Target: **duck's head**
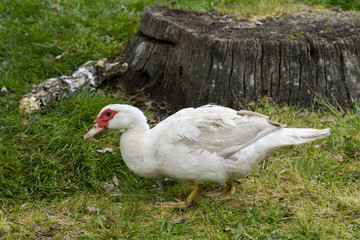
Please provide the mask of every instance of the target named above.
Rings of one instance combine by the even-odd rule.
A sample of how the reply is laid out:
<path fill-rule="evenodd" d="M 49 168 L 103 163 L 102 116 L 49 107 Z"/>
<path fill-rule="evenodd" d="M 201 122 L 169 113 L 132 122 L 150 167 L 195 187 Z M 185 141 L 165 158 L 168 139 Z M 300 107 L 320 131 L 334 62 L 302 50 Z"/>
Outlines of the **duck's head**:
<path fill-rule="evenodd" d="M 142 112 L 137 108 L 129 105 L 123 104 L 112 104 L 104 107 L 99 113 L 96 120 L 93 121 L 94 125 L 92 129 L 84 136 L 84 140 L 85 139 L 89 138 L 103 131 L 112 130 L 125 130 L 141 126 L 146 126 L 148 129 L 148 125 L 146 123 L 146 118 Z"/>

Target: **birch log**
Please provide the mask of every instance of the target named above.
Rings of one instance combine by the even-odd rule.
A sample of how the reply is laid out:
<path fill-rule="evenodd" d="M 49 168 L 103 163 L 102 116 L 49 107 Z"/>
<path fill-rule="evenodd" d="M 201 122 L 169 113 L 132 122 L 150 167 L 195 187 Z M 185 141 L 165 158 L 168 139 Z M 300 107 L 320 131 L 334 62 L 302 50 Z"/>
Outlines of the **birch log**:
<path fill-rule="evenodd" d="M 127 63 L 109 62 L 105 59 L 95 61 L 90 61 L 82 65 L 70 76 L 62 76 L 55 78 L 48 79 L 38 85 L 34 86 L 31 92 L 23 96 L 20 100 L 20 108 L 29 113 L 38 110 L 52 102 L 54 100 L 58 100 L 63 97 L 75 92 L 82 87 L 97 88 L 106 80 L 117 76 L 126 72 L 128 67 Z"/>

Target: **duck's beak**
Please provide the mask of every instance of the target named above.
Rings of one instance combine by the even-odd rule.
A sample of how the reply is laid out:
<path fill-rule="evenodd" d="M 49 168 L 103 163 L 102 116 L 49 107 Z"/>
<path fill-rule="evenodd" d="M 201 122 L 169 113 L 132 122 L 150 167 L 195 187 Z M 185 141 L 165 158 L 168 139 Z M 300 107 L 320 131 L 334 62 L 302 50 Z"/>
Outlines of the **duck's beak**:
<path fill-rule="evenodd" d="M 97 123 L 93 126 L 93 128 L 88 131 L 88 133 L 84 136 L 84 140 L 85 139 L 92 137 L 97 134 L 106 129 L 104 128 L 99 127 Z"/>

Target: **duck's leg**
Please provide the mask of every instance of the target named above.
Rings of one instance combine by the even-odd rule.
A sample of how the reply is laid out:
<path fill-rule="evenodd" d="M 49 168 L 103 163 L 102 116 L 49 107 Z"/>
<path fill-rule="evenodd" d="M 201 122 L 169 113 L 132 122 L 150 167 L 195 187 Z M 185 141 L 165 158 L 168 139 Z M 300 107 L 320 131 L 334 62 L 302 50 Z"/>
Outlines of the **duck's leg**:
<path fill-rule="evenodd" d="M 235 192 L 235 186 L 234 182 L 227 182 L 225 186 L 217 191 L 207 192 L 206 195 L 209 196 L 216 198 L 216 197 L 227 196 L 232 196 Z"/>
<path fill-rule="evenodd" d="M 164 207 L 170 207 L 182 209 L 185 209 L 195 204 L 197 201 L 199 197 L 202 187 L 202 185 L 195 185 L 193 190 L 187 198 L 185 202 L 178 200 L 175 201 L 177 202 L 163 202 L 162 205 Z"/>

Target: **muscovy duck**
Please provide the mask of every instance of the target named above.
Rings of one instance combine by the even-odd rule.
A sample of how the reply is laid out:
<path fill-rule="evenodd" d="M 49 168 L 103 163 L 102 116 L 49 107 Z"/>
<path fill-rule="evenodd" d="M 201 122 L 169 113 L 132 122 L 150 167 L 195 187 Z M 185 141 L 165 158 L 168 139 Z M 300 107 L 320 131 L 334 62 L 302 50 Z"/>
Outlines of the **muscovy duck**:
<path fill-rule="evenodd" d="M 94 122 L 94 127 L 84 136 L 84 140 L 106 130 L 123 130 L 120 143 L 122 157 L 128 167 L 137 175 L 148 178 L 155 178 L 165 176 L 195 184 L 194 189 L 185 201 L 167 202 L 162 203 L 163 206 L 184 209 L 196 203 L 203 185 L 209 182 L 225 184 L 224 188 L 210 194 L 214 197 L 232 195 L 235 191 L 234 181 L 246 176 L 269 154 L 282 147 L 290 145 L 303 143 L 326 137 L 330 134 L 330 129 L 292 128 L 287 128 L 282 124 L 270 120 L 267 116 L 254 112 L 243 110 L 239 111 L 216 105 L 207 105 L 197 108 L 189 108 L 183 109 L 170 116 L 151 129 L 143 112 L 135 107 L 123 104 L 111 104 L 103 108 Z"/>

